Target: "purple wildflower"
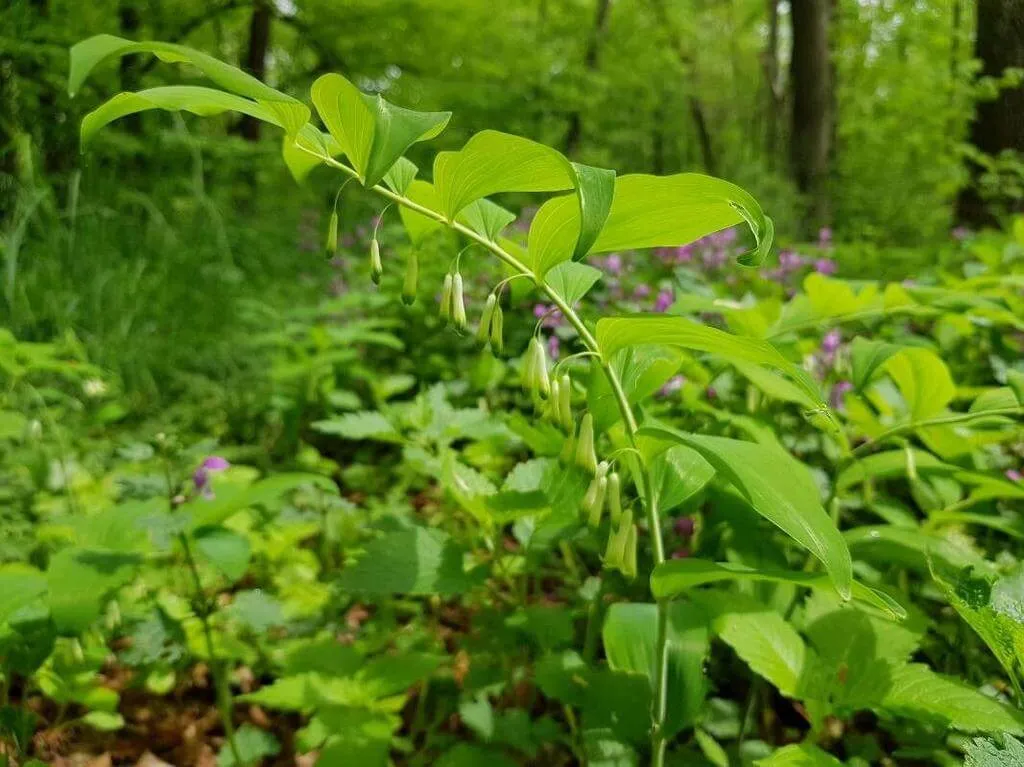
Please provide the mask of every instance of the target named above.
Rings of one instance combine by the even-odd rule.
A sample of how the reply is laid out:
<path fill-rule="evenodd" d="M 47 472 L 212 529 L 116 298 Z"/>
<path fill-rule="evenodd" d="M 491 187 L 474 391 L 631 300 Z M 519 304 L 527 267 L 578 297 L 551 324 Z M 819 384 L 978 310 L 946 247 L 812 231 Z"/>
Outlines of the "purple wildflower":
<path fill-rule="evenodd" d="M 826 248 L 831 246 L 833 233 L 831 227 L 820 227 L 818 235 L 818 241 L 819 247 Z"/>
<path fill-rule="evenodd" d="M 717 400 L 718 396 L 717 390 L 711 386 L 706 387 L 706 395 L 709 400 Z"/>
<path fill-rule="evenodd" d="M 559 358 L 560 354 L 560 341 L 557 335 L 551 334 L 548 339 L 548 350 L 550 357 L 554 360 Z"/>
<path fill-rule="evenodd" d="M 844 380 L 838 382 L 832 387 L 829 398 L 830 407 L 835 410 L 842 410 L 846 394 L 853 389 L 853 384 L 849 381 Z"/>
<path fill-rule="evenodd" d="M 1010 481 L 1017 482 L 1021 482 L 1024 478 L 1024 474 L 1017 470 L 1013 469 L 1009 469 L 1005 471 L 1005 475 Z"/>
<path fill-rule="evenodd" d="M 666 289 L 659 292 L 655 303 L 655 312 L 665 312 L 674 302 L 674 292 L 670 289 Z"/>
<path fill-rule="evenodd" d="M 799 268 L 804 264 L 804 258 L 794 251 L 787 249 L 779 251 L 779 265 L 781 269 L 788 272 Z"/>
<path fill-rule="evenodd" d="M 671 558 L 674 559 L 684 559 L 690 557 L 690 550 L 684 547 L 677 550 L 672 553 Z"/>
<path fill-rule="evenodd" d="M 829 276 L 836 274 L 838 270 L 838 265 L 833 259 L 827 258 L 821 258 L 814 261 L 814 268 L 817 273 Z"/>
<path fill-rule="evenodd" d="M 605 267 L 610 274 L 617 276 L 621 274 L 623 266 L 621 256 L 616 253 L 612 253 L 606 258 L 604 263 Z"/>
<path fill-rule="evenodd" d="M 214 497 L 210 482 L 211 474 L 229 469 L 230 464 L 225 458 L 218 456 L 210 456 L 203 461 L 193 474 L 193 480 L 196 491 L 200 493 L 204 498 L 211 499 Z"/>
<path fill-rule="evenodd" d="M 962 242 L 968 239 L 972 234 L 971 230 L 964 226 L 956 226 L 950 233 L 952 238 L 958 242 Z"/>
<path fill-rule="evenodd" d="M 651 287 L 645 283 L 641 283 L 635 287 L 634 292 L 634 297 L 638 299 L 644 299 L 650 296 L 651 292 Z"/>
<path fill-rule="evenodd" d="M 822 338 L 821 350 L 827 354 L 834 354 L 840 347 L 842 339 L 840 331 L 837 329 L 832 329 Z"/>

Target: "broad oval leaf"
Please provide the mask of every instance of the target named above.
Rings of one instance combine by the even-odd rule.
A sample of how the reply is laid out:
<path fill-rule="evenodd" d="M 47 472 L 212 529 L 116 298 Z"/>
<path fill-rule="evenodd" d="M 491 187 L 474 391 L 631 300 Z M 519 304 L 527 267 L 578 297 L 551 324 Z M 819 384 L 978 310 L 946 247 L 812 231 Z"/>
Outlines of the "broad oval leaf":
<path fill-rule="evenodd" d="M 886 369 L 897 385 L 910 412 L 911 420 L 915 422 L 936 416 L 943 411 L 955 395 L 956 389 L 947 366 L 935 353 L 923 348 L 912 347 L 904 349 L 887 360 Z"/>
<path fill-rule="evenodd" d="M 596 329 L 597 340 L 602 356 L 609 360 L 619 350 L 627 347 L 654 344 L 672 345 L 717 355 L 727 360 L 767 365 L 787 375 L 811 401 L 818 403 L 818 409 L 827 412 L 827 406 L 817 383 L 801 368 L 787 360 L 776 348 L 766 341 L 731 334 L 682 317 L 657 314 L 639 314 L 619 317 L 604 318 L 598 321 Z"/>
<path fill-rule="evenodd" d="M 717 231 L 746 222 L 755 237 L 755 248 L 740 258 L 740 263 L 751 266 L 763 263 L 770 249 L 774 235 L 773 221 L 765 215 L 754 197 L 739 187 L 723 180 L 701 174 L 685 173 L 665 177 L 642 174 L 626 175 L 617 179 L 611 208 L 603 228 L 592 249 L 596 252 L 685 245 Z"/>
<path fill-rule="evenodd" d="M 651 576 L 652 593 L 659 599 L 675 597 L 697 586 L 728 580 L 761 581 L 792 584 L 813 589 L 826 589 L 833 592 L 833 586 L 828 577 L 822 574 L 766 568 L 754 568 L 731 562 L 716 562 L 692 558 L 667 561 L 656 567 Z M 907 612 L 901 605 L 886 594 L 856 581 L 852 581 L 852 597 L 885 612 L 895 618 L 904 618 Z"/>
<path fill-rule="evenodd" d="M 788 534 L 821 561 L 840 595 L 848 600 L 852 592 L 852 563 L 846 541 L 822 506 L 818 496 L 818 489 L 803 465 L 781 451 L 761 444 L 719 437 L 690 434 L 667 428 L 647 426 L 641 429 L 641 434 L 687 446 L 701 454 L 716 470 L 719 476 L 732 484 L 748 502 L 754 510 Z"/>

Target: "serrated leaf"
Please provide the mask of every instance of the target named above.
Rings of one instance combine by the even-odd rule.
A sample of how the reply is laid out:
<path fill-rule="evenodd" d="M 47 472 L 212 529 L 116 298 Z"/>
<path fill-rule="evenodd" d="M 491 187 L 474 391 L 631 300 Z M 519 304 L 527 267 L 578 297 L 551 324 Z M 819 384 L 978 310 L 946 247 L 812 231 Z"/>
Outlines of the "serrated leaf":
<path fill-rule="evenodd" d="M 842 762 L 814 745 L 809 743 L 793 744 L 776 750 L 768 757 L 756 760 L 753 764 L 757 767 L 842 767 Z"/>
<path fill-rule="evenodd" d="M 957 680 L 937 674 L 922 664 L 909 664 L 892 670 L 891 686 L 881 703 L 881 707 L 891 712 L 916 718 L 934 720 L 954 729 L 969 732 L 1005 733 L 1015 735 L 1024 734 L 1024 714 Z"/>
<path fill-rule="evenodd" d="M 377 411 L 360 411 L 353 413 L 348 413 L 338 417 L 314 422 L 311 427 L 323 433 L 342 437 L 352 440 L 363 440 L 370 439 L 389 443 L 401 441 L 401 436 L 395 427 L 385 415 Z"/>
<path fill-rule="evenodd" d="M 978 738 L 971 741 L 966 748 L 966 758 L 963 767 L 1019 767 L 1024 764 L 1024 744 L 1012 736 L 1004 735 L 999 742 Z"/>
<path fill-rule="evenodd" d="M 656 598 L 672 598 L 700 585 L 728 580 L 761 581 L 792 584 L 813 589 L 824 589 L 834 594 L 834 587 L 828 577 L 822 574 L 766 568 L 757 569 L 733 562 L 715 562 L 694 558 L 665 561 L 655 568 L 651 577 L 651 589 Z M 906 610 L 888 595 L 853 580 L 852 587 L 853 597 L 898 618 L 906 617 Z"/>
<path fill-rule="evenodd" d="M 223 745 L 217 757 L 217 767 L 241 767 L 260 764 L 267 758 L 277 755 L 280 751 L 280 744 L 272 734 L 260 729 L 249 723 L 245 723 L 236 731 L 234 740 L 240 760 L 236 761 L 232 748 L 227 744 Z"/>
<path fill-rule="evenodd" d="M 714 467 L 719 476 L 737 489 L 754 510 L 792 537 L 823 563 L 838 592 L 845 598 L 850 597 L 852 584 L 852 562 L 845 540 L 821 505 L 817 487 L 805 468 L 789 455 L 774 448 L 751 442 L 686 433 L 662 427 L 643 427 L 640 434 L 671 442 L 678 443 L 697 451 Z"/>

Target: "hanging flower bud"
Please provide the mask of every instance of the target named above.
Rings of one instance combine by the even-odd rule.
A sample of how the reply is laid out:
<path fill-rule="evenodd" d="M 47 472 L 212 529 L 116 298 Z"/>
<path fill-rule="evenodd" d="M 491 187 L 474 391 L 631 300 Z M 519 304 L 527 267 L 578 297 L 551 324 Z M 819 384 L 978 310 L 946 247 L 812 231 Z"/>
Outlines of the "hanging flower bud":
<path fill-rule="evenodd" d="M 493 352 L 499 355 L 503 353 L 503 311 L 500 304 L 496 303 L 490 326 L 490 342 Z"/>
<path fill-rule="evenodd" d="M 551 382 L 551 394 L 548 401 L 548 407 L 544 415 L 557 425 L 560 423 L 558 408 L 559 392 L 560 382 L 558 378 L 554 378 Z"/>
<path fill-rule="evenodd" d="M 596 473 L 597 467 L 596 455 L 594 447 L 594 431 L 592 414 L 588 412 L 583 415 L 580 426 L 576 450 L 576 464 L 590 473 Z"/>
<path fill-rule="evenodd" d="M 913 451 L 908 444 L 904 449 L 906 460 L 906 470 L 909 481 L 915 481 L 918 479 L 918 475 L 915 456 Z"/>
<path fill-rule="evenodd" d="M 415 250 L 411 250 L 408 255 L 403 285 L 402 300 L 406 305 L 411 305 L 415 302 L 418 286 L 418 255 Z"/>
<path fill-rule="evenodd" d="M 478 343 L 484 346 L 487 342 L 491 323 L 496 305 L 496 295 L 492 292 L 487 299 L 481 317 L 476 336 Z"/>
<path fill-rule="evenodd" d="M 621 569 L 623 573 L 627 578 L 632 579 L 636 577 L 637 573 L 637 530 L 636 526 L 631 524 L 628 528 L 624 543 L 624 561 Z"/>
<path fill-rule="evenodd" d="M 558 416 L 556 420 L 566 429 L 571 431 L 574 425 L 571 408 L 571 379 L 567 373 L 562 375 L 559 384 L 557 403 L 556 404 Z"/>
<path fill-rule="evenodd" d="M 547 362 L 547 353 L 544 345 L 538 337 L 534 336 L 531 340 L 531 349 L 534 356 L 534 366 L 532 371 L 531 390 L 533 393 L 545 398 L 549 396 L 551 391 L 550 379 Z"/>
<path fill-rule="evenodd" d="M 535 371 L 537 363 L 537 357 L 535 347 L 536 338 L 532 338 L 524 355 L 522 373 L 522 387 L 525 392 L 530 393 L 533 389 L 533 384 L 535 376 Z"/>
<path fill-rule="evenodd" d="M 628 531 L 632 526 L 632 510 L 626 510 L 623 515 L 619 526 L 609 537 L 604 558 L 604 566 L 609 569 L 621 569 L 625 563 L 625 551 L 628 535 Z"/>
<path fill-rule="evenodd" d="M 599 527 L 607 491 L 608 481 L 608 477 L 595 478 L 596 486 L 592 504 L 588 509 L 588 525 L 594 528 Z"/>
<path fill-rule="evenodd" d="M 608 501 L 611 523 L 617 525 L 622 515 L 621 496 L 621 486 L 620 475 L 616 472 L 612 472 L 608 478 Z"/>
<path fill-rule="evenodd" d="M 337 248 L 339 221 L 338 213 L 335 209 L 330 216 L 325 248 L 327 258 L 331 258 L 335 255 Z"/>
<path fill-rule="evenodd" d="M 575 456 L 576 445 L 575 432 L 575 424 L 572 424 L 568 431 L 568 435 L 564 443 L 561 451 L 559 457 L 560 462 L 567 465 L 571 464 Z"/>
<path fill-rule="evenodd" d="M 378 240 L 374 237 L 371 241 L 370 246 L 370 255 L 371 277 L 374 284 L 380 284 L 383 271 Z"/>
<path fill-rule="evenodd" d="M 440 304 L 440 314 L 441 318 L 447 321 L 451 316 L 451 298 L 453 286 L 453 273 L 447 273 L 444 279 Z"/>
<path fill-rule="evenodd" d="M 467 326 L 467 319 L 464 299 L 463 280 L 461 273 L 456 273 L 453 279 L 452 302 L 452 318 L 453 324 L 457 330 L 464 331 Z"/>

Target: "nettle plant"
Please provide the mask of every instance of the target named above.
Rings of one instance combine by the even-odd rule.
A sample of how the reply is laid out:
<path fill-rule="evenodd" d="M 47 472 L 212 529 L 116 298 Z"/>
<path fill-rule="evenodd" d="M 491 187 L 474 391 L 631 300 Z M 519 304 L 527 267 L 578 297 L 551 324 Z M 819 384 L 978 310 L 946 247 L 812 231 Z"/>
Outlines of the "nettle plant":
<path fill-rule="evenodd" d="M 800 405 L 810 426 L 834 446 L 839 470 L 848 470 L 859 456 L 813 377 L 766 340 L 730 333 L 677 315 L 641 314 L 588 319 L 578 306 L 603 275 L 582 260 L 594 253 L 683 246 L 716 231 L 745 224 L 754 242 L 739 264 L 752 267 L 764 261 L 773 241 L 773 224 L 750 195 L 729 182 L 698 174 L 617 176 L 614 171 L 572 163 L 553 148 L 492 129 L 477 133 L 460 150 L 437 153 L 429 183 L 403 154 L 412 146 L 442 133 L 450 113 L 411 111 L 360 91 L 340 74 L 326 74 L 312 85 L 311 98 L 325 131 L 314 125 L 310 107 L 209 56 L 178 45 L 100 36 L 79 43 L 71 51 L 70 91 L 74 93 L 97 64 L 109 58 L 142 52 L 194 66 L 222 89 L 183 85 L 118 94 L 83 118 L 83 145 L 110 122 L 152 108 L 212 115 L 233 110 L 282 129 L 284 159 L 297 180 L 323 165 L 397 208 L 413 246 L 403 265 L 386 264 L 374 230 L 367 272 L 376 283 L 389 268 L 403 269 L 403 300 L 413 302 L 420 291 L 417 245 L 439 230 L 454 232 L 467 246 L 456 252 L 440 287 L 442 315 L 458 333 L 472 333 L 495 354 L 518 354 L 523 386 L 538 416 L 535 434 L 562 446 L 541 477 L 485 497 L 455 470 L 445 484 L 483 521 L 497 513 L 544 509 L 533 532 L 565 543 L 586 538 L 629 593 L 641 592 L 629 582 L 649 578 L 652 603 L 617 601 L 605 614 L 598 594 L 584 655 L 589 663 L 599 633 L 610 669 L 643 683 L 619 688 L 577 666 L 546 667 L 544 692 L 582 710 L 594 744 L 648 741 L 651 765 L 663 765 L 668 742 L 700 723 L 708 687 L 704 669 L 711 635 L 718 636 L 783 694 L 804 701 L 810 728 L 806 745 L 790 747 L 823 765 L 831 758 L 816 748 L 829 718 L 867 709 L 973 730 L 1021 732 L 1021 717 L 1006 705 L 908 660 L 922 635 L 899 624 L 907 611 L 887 593 L 856 580 L 847 538 L 839 531 L 840 492 L 857 484 L 850 477 L 825 500 L 812 474 L 774 439 L 743 440 L 681 431 L 652 418 L 647 402 L 679 368 L 667 348 L 714 355 L 731 363 L 764 392 Z M 702 492 L 714 480 L 722 504 L 756 512 L 808 553 L 803 570 L 691 559 L 666 561 L 665 512 Z M 525 350 L 506 348 L 508 295 L 523 283 L 531 285 L 575 330 L 578 347 L 552 366 L 543 337 L 543 322 L 537 322 Z M 926 399 L 931 358 L 884 345 L 864 347 L 853 362 L 864 385 L 886 366 L 902 392 Z M 468 248 L 496 257 L 506 274 L 486 297 L 476 328 L 471 329 L 464 296 L 463 269 L 471 265 Z M 723 581 L 752 581 L 812 590 L 815 597 L 778 612 L 740 594 L 694 591 L 696 586 Z M 525 247 L 502 234 L 517 218 L 488 197 L 508 193 L 551 193 L 533 218 Z M 699 747 L 720 764 L 721 748 L 698 729 Z M 876 430 L 870 445 L 879 444 L 912 430 Z M 337 210 L 329 217 L 328 251 L 337 247 Z M 1017 412 L 1022 393 L 999 394 L 999 403 Z M 884 459 L 905 468 L 914 454 L 899 450 Z M 946 403 L 920 412 L 936 418 Z M 782 318 L 798 324 L 813 313 Z"/>

